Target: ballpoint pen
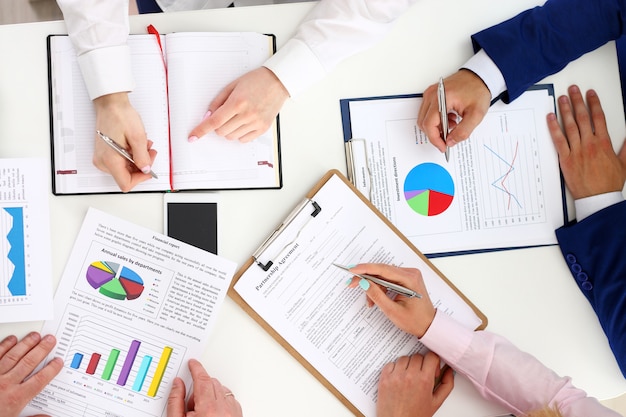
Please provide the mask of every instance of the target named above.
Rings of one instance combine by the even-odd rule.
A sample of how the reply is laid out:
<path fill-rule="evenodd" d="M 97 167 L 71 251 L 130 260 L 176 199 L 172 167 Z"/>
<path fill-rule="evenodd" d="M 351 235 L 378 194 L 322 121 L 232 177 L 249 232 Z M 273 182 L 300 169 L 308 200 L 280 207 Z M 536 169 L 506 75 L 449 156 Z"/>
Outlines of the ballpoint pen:
<path fill-rule="evenodd" d="M 101 139 L 122 156 L 129 161 L 134 164 L 135 163 L 131 155 L 122 147 L 112 139 L 98 130 L 97 129 L 97 133 Z M 151 170 L 149 173 L 154 179 L 158 179 L 158 176 Z"/>
<path fill-rule="evenodd" d="M 364 274 L 357 274 L 350 272 L 350 267 L 334 263 L 332 264 L 339 268 L 349 272 L 353 275 L 363 279 L 365 279 L 382 286 L 389 290 L 401 295 L 411 298 L 415 297 L 418 298 L 422 298 L 422 295 L 412 290 L 395 283 L 376 277 Z"/>
<path fill-rule="evenodd" d="M 445 154 L 446 161 L 449 161 L 449 147 L 447 146 L 448 122 L 447 106 L 446 101 L 444 82 L 442 77 L 440 77 L 438 88 L 438 104 L 441 122 L 441 127 L 444 143 L 446 143 L 446 147 Z"/>

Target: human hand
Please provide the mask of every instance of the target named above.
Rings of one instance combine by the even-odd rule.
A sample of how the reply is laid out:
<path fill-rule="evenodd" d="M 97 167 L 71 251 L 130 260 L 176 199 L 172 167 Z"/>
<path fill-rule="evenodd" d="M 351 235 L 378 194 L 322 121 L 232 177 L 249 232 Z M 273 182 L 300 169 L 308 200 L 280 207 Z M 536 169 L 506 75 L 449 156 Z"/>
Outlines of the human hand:
<path fill-rule="evenodd" d="M 447 136 L 447 140 L 445 144 L 440 131 L 441 125 L 438 103 L 438 84 L 433 84 L 425 90 L 420 108 L 418 112 L 417 123 L 419 127 L 428 137 L 431 143 L 441 151 L 445 152 L 446 146 L 451 147 L 460 142 L 467 139 L 486 114 L 490 106 L 491 94 L 485 83 L 474 73 L 468 70 L 462 69 L 444 80 L 449 119 L 449 127 L 450 131 Z M 451 117 L 450 112 L 455 112 L 461 117 L 461 121 L 457 124 L 456 116 Z"/>
<path fill-rule="evenodd" d="M 122 192 L 128 192 L 138 184 L 151 178 L 150 171 L 157 152 L 151 148 L 152 142 L 148 141 L 141 118 L 128 99 L 128 93 L 115 93 L 95 98 L 94 103 L 96 111 L 96 129 L 104 133 L 130 152 L 136 165 L 131 164 L 95 134 L 95 149 L 93 157 L 93 163 L 98 169 L 111 174 Z"/>
<path fill-rule="evenodd" d="M 225 387 L 216 379 L 210 377 L 200 362 L 192 359 L 188 365 L 191 372 L 194 385 L 194 390 L 190 396 L 187 406 L 187 412 L 185 412 L 185 403 L 186 389 L 183 381 L 179 378 L 175 378 L 171 392 L 167 404 L 167 417 L 242 417 L 242 410 L 240 405 L 230 390 Z"/>
<path fill-rule="evenodd" d="M 225 87 L 210 104 L 207 114 L 198 126 L 191 131 L 188 140 L 192 142 L 213 131 L 219 135 L 231 140 L 237 139 L 243 142 L 249 142 L 256 138 L 269 129 L 287 98 L 289 94 L 283 85 L 273 72 L 263 66 L 243 75 Z"/>
<path fill-rule="evenodd" d="M 411 289 L 422 295 L 422 298 L 411 298 L 401 295 L 397 295 L 392 299 L 387 296 L 386 291 L 377 285 L 365 280 L 360 280 L 355 276 L 349 286 L 352 288 L 358 286 L 365 290 L 369 305 L 377 305 L 384 314 L 398 327 L 406 332 L 421 338 L 433 321 L 435 314 L 435 308 L 430 300 L 419 270 L 412 268 L 403 268 L 382 264 L 360 264 L 350 269 L 353 274 L 364 274 L 376 276 Z"/>
<path fill-rule="evenodd" d="M 604 114 L 598 97 L 594 90 L 589 90 L 586 95 L 588 110 L 578 86 L 573 85 L 568 88 L 569 98 L 565 96 L 559 97 L 558 103 L 563 123 L 563 130 L 559 125 L 555 113 L 550 113 L 547 117 L 548 127 L 559 156 L 559 161 L 566 184 L 574 199 L 578 199 L 608 192 L 621 191 L 626 180 L 626 146 L 623 144 L 618 154 L 614 152 L 607 128 Z"/>
<path fill-rule="evenodd" d="M 452 391 L 454 384 L 453 371 L 448 367 L 441 378 L 441 383 L 435 388 L 436 381 L 441 375 L 439 356 L 429 351 L 425 356 L 415 354 L 409 357 L 405 356 L 398 358 L 395 362 L 389 363 L 383 367 L 380 378 L 378 388 L 377 417 L 432 417 Z"/>
<path fill-rule="evenodd" d="M 0 405 L 0 417 L 16 417 L 26 407 L 27 403 L 39 393 L 62 369 L 63 363 L 60 358 L 55 358 L 25 381 L 24 380 L 45 358 L 51 351 L 56 343 L 54 336 L 49 335 L 42 338 L 38 333 L 32 332 L 19 341 L 15 336 L 9 336 L 0 343 Z"/>

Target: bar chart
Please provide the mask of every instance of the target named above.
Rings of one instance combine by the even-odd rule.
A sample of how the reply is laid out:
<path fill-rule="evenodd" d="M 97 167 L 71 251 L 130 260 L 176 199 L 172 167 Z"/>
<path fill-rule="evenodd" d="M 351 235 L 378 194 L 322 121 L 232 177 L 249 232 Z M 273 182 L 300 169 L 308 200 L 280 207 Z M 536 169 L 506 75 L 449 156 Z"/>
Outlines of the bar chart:
<path fill-rule="evenodd" d="M 124 329 L 118 324 L 109 323 L 101 317 L 84 316 L 80 317 L 71 314 L 59 343 L 60 347 L 67 346 L 64 356 L 66 369 L 73 370 L 71 384 L 105 397 L 125 401 L 138 395 L 145 398 L 157 399 L 167 397 L 168 393 L 163 387 L 168 386 L 179 371 L 185 352 L 185 347 L 156 339 L 135 329 Z"/>

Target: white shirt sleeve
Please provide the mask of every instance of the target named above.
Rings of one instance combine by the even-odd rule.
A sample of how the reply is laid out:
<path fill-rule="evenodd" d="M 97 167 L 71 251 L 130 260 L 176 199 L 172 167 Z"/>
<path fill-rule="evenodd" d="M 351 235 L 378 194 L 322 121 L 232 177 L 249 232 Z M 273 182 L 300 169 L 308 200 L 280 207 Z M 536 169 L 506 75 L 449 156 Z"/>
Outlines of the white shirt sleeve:
<path fill-rule="evenodd" d="M 393 22 L 417 0 L 321 0 L 319 4 L 307 15 L 299 27 L 295 36 L 264 64 L 277 75 L 292 97 L 298 94 L 323 77 L 345 58 L 370 47 L 382 38 L 391 29 Z M 133 90 L 134 84 L 130 63 L 130 52 L 126 43 L 129 31 L 128 18 L 128 0 L 57 0 L 65 19 L 68 31 L 79 56 L 79 63 L 91 99 L 110 93 Z"/>
<path fill-rule="evenodd" d="M 56 0 L 63 13 L 68 32 L 78 56 L 78 61 L 91 100 L 107 94 L 132 91 L 134 84 L 131 67 L 130 51 L 127 42 L 129 32 L 128 11 L 128 0 Z"/>
<path fill-rule="evenodd" d="M 491 93 L 491 99 L 493 100 L 505 91 L 506 91 L 506 84 L 503 76 L 499 69 L 485 51 L 481 49 L 465 63 L 462 67 L 471 71 L 480 77 L 487 86 Z"/>
<path fill-rule="evenodd" d="M 319 4 L 308 14 L 300 25 L 294 37 L 287 41 L 279 51 L 263 65 L 269 69 L 278 77 L 293 98 L 330 72 L 338 63 L 350 56 L 371 47 L 388 33 L 396 19 L 410 7 L 417 0 L 321 0 Z"/>
<path fill-rule="evenodd" d="M 597 195 L 575 200 L 576 217 L 579 222 L 598 211 L 610 206 L 618 203 L 624 200 L 624 197 L 621 192 L 617 191 Z"/>

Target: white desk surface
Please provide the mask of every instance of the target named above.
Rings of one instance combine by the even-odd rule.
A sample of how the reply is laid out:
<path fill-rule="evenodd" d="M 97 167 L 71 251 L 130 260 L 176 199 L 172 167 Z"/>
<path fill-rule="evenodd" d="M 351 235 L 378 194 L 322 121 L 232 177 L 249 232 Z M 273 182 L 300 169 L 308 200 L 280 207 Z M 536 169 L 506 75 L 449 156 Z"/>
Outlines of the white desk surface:
<path fill-rule="evenodd" d="M 331 75 L 301 96 L 286 103 L 281 113 L 282 156 L 284 187 L 280 190 L 220 192 L 219 212 L 219 254 L 242 264 L 269 233 L 328 169 L 337 168 L 345 173 L 339 98 L 421 92 L 441 75 L 453 73 L 472 53 L 469 35 L 543 1 L 527 0 L 508 2 L 497 0 L 422 0 L 401 18 L 390 35 L 381 44 L 342 63 Z M 592 309 L 574 284 L 557 246 L 434 259 L 434 263 L 489 317 L 489 330 L 505 335 L 520 347 L 534 354 L 559 374 L 572 376 L 574 384 L 603 400 L 626 393 L 626 381 L 619 371 Z M 349 416 L 350 412 L 231 300 L 227 298 L 202 360 L 210 372 L 233 390 L 247 415 L 266 416 Z M 66 32 L 62 21 L 32 24 L 0 26 L 0 157 L 50 157 L 49 136 L 46 35 Z M 91 206 L 162 232 L 162 194 L 55 197 L 50 193 L 53 265 L 52 278 L 56 287 L 87 208 Z M 247 30 L 276 34 L 279 48 L 293 33 L 299 21 L 314 4 L 304 3 L 160 15 L 131 16 L 132 33 L 144 33 L 146 24 L 153 23 L 161 32 L 201 30 Z M 582 89 L 595 88 L 602 100 L 615 144 L 626 136 L 614 44 L 609 44 L 569 65 L 564 71 L 546 80 L 554 83 L 556 95 L 564 94 L 571 83 L 577 82 Z M 504 411 L 482 400 L 466 380 L 457 375 L 455 389 L 437 416 L 483 416 Z M 40 322 L 0 324 L 0 338 L 12 333 L 20 336 L 42 327 Z"/>

